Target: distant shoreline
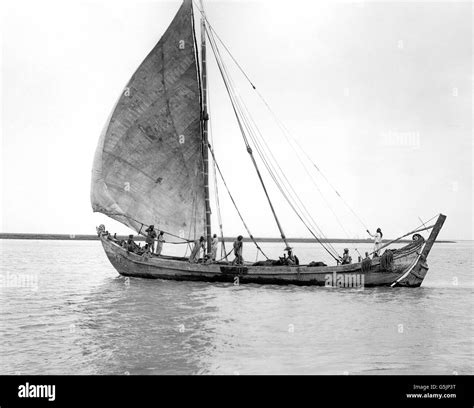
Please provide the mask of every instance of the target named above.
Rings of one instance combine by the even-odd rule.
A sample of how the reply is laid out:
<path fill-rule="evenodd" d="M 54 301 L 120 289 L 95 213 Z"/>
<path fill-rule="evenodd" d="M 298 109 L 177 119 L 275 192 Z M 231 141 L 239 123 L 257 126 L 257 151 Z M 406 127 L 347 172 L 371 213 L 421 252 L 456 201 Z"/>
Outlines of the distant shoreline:
<path fill-rule="evenodd" d="M 98 235 L 76 234 L 45 234 L 23 233 L 0 233 L 0 239 L 12 239 L 41 240 L 69 240 L 90 241 L 99 240 Z M 330 238 L 326 239 L 321 239 L 321 242 L 328 243 L 367 243 L 369 244 L 373 242 L 372 238 L 362 239 L 347 239 Z M 315 239 L 309 238 L 287 238 L 287 242 L 298 243 L 314 243 L 319 242 Z M 280 242 L 282 238 L 254 238 L 258 242 Z M 437 243 L 456 243 L 456 241 L 448 240 L 438 240 Z M 231 242 L 235 240 L 235 237 L 224 237 L 225 242 Z M 135 235 L 134 238 L 137 241 L 144 241 L 144 237 Z M 397 241 L 402 243 L 411 242 L 411 239 L 404 239 L 399 241 Z M 117 239 L 125 239 L 128 237 L 124 235 L 117 235 Z M 250 238 L 244 238 L 244 242 L 251 242 Z M 386 240 L 382 242 L 389 242 L 390 238 Z M 170 241 L 175 240 L 173 237 Z"/>

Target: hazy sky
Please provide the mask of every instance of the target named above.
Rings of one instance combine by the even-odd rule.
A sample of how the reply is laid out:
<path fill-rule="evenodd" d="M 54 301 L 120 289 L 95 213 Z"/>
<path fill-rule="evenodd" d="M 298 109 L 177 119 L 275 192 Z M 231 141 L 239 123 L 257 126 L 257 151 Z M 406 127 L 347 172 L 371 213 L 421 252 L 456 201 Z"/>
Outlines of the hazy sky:
<path fill-rule="evenodd" d="M 275 112 L 348 203 L 372 230 L 380 226 L 388 237 L 399 235 L 441 211 L 448 216 L 441 238 L 472 239 L 473 222 L 472 213 L 472 3 L 369 2 L 353 3 L 306 1 L 210 1 L 205 3 L 209 20 Z M 92 160 L 100 132 L 124 85 L 169 25 L 181 1 L 30 1 L 2 1 L 1 128 L 1 232 L 94 233 L 97 224 L 105 223 L 110 231 L 127 232 L 126 228 L 100 214 L 92 214 L 89 197 Z M 211 112 L 215 150 L 228 183 L 255 236 L 279 236 L 244 146 L 214 62 L 209 63 Z M 366 237 L 363 227 L 316 173 L 312 175 L 323 193 L 323 200 L 256 95 L 227 58 L 236 83 L 262 133 L 313 216 L 327 236 L 346 237 L 328 206 L 334 210 L 350 236 Z M 306 230 L 297 220 L 272 185 L 270 190 L 287 236 L 309 236 Z M 235 235 L 244 231 L 224 191 L 220 186 L 225 235 Z"/>

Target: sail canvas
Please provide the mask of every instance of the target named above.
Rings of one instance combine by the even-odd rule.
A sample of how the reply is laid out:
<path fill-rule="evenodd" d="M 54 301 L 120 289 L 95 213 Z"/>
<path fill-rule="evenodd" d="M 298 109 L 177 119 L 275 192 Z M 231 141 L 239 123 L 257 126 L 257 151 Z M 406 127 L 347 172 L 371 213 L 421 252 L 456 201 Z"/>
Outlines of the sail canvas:
<path fill-rule="evenodd" d="M 93 210 L 103 213 L 138 231 L 144 225 L 154 224 L 158 228 L 172 234 L 191 239 L 202 234 L 204 230 L 204 185 L 200 117 L 201 113 L 199 75 L 196 53 L 191 1 L 185 1 L 165 33 L 134 74 L 124 89 L 102 132 L 96 152 L 92 172 L 91 201 Z"/>

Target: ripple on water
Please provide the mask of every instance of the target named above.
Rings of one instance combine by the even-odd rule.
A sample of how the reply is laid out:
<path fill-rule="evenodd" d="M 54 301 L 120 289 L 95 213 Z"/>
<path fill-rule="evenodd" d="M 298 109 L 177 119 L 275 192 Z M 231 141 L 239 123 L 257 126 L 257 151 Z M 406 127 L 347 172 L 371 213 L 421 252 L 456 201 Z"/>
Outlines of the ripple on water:
<path fill-rule="evenodd" d="M 0 287 L 0 345 L 3 373 L 66 374 L 378 374 L 473 374 L 472 267 L 472 242 L 454 246 L 438 244 L 430 256 L 431 269 L 423 286 L 417 289 L 379 288 L 360 290 L 343 290 L 309 287 L 218 284 L 131 279 L 125 284 L 108 262 L 98 242 L 46 241 L 3 241 L 1 247 L 2 273 L 28 274 L 37 277 L 38 287 Z M 314 247 L 302 245 L 299 251 L 303 260 L 313 255 Z M 268 244 L 265 250 L 271 253 L 276 249 Z M 19 249 L 25 252 L 21 258 L 17 256 Z"/>

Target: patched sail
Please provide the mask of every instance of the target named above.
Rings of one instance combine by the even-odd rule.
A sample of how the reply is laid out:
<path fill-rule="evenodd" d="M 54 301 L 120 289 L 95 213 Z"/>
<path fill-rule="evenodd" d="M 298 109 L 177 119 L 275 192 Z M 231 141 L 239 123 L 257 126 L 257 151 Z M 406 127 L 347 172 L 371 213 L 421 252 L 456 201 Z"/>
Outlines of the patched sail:
<path fill-rule="evenodd" d="M 93 210 L 107 215 L 138 231 L 142 225 L 154 224 L 158 229 L 187 238 L 193 238 L 204 233 L 204 186 L 201 131 L 200 126 L 200 90 L 196 54 L 191 0 L 184 2 L 168 29 L 128 82 L 104 128 L 96 151 L 92 173 L 91 200 Z"/>

